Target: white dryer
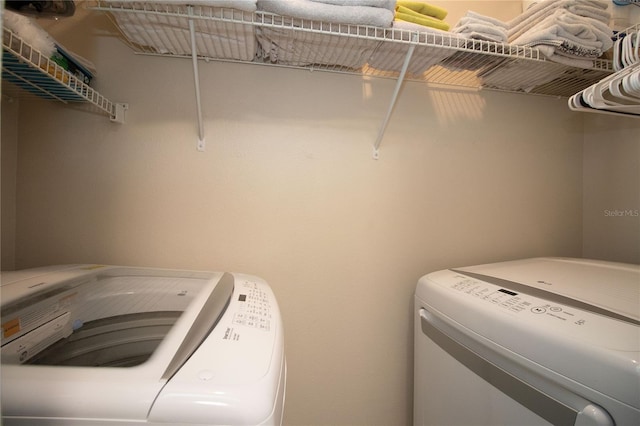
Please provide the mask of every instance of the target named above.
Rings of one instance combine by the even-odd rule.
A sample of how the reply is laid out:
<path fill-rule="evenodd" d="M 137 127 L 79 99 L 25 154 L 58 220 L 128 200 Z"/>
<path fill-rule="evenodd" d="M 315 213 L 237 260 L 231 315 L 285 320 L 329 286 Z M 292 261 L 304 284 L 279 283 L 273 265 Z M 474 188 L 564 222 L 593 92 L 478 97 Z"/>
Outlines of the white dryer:
<path fill-rule="evenodd" d="M 3 425 L 230 425 L 281 425 L 284 404 L 286 372 L 282 321 L 276 299 L 270 287 L 259 278 L 250 275 L 91 265 L 71 265 L 3 273 L 1 277 L 1 408 Z"/>
<path fill-rule="evenodd" d="M 558 258 L 538 258 L 438 271 L 422 277 L 418 282 L 415 295 L 415 354 L 414 425 L 640 425 L 640 266 L 587 260 Z"/>

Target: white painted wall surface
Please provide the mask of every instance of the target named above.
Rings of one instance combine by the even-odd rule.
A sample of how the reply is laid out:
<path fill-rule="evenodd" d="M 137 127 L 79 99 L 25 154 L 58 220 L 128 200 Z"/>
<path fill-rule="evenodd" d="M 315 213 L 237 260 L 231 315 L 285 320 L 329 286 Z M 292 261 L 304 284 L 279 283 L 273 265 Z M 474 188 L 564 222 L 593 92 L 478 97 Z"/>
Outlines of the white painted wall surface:
<path fill-rule="evenodd" d="M 583 221 L 584 226 L 583 239 L 583 256 L 593 258 L 640 264 L 640 122 L 637 118 L 605 117 L 597 115 L 585 118 L 584 165 L 584 198 Z"/>
<path fill-rule="evenodd" d="M 15 269 L 16 222 L 16 194 L 18 123 L 19 100 L 2 97 L 1 138 L 0 154 L 1 164 L 1 186 L 0 219 L 1 227 L 0 264 L 3 270 L 10 270 Z"/>
<path fill-rule="evenodd" d="M 422 274 L 445 267 L 537 255 L 581 255 L 582 137 L 580 117 L 568 111 L 563 100 L 469 91 L 435 90 L 419 84 L 408 84 L 404 89 L 381 147 L 381 160 L 371 159 L 372 146 L 392 91 L 393 81 L 303 71 L 218 63 L 202 64 L 201 73 L 207 152 L 195 151 L 197 135 L 190 62 L 135 56 L 114 40 L 99 40 L 101 83 L 115 100 L 130 102 L 126 125 L 113 124 L 103 117 L 37 101 L 24 104 L 19 133 L 16 261 L 20 268 L 55 263 L 86 262 L 248 272 L 264 277 L 274 288 L 284 315 L 289 372 L 286 424 L 407 424 L 410 420 L 412 374 L 411 303 L 414 286 Z"/>

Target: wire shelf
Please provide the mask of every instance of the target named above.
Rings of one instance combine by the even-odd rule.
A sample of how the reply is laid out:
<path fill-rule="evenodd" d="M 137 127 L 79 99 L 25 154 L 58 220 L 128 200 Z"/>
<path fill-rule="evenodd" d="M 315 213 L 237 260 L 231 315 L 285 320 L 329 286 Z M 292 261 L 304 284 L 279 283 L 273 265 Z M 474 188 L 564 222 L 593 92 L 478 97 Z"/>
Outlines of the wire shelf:
<path fill-rule="evenodd" d="M 385 28 L 315 21 L 281 16 L 259 11 L 254 12 L 205 6 L 164 3 L 96 0 L 88 8 L 108 12 L 131 48 L 141 54 L 191 57 L 188 21 L 195 22 L 196 55 L 201 59 L 272 65 L 391 78 L 398 78 L 410 47 L 414 45 L 410 64 L 402 78 L 408 80 L 447 85 L 554 96 L 567 97 L 591 85 L 613 72 L 611 62 L 607 60 L 594 60 L 592 68 L 586 69 L 572 67 L 547 60 L 537 49 L 487 41 L 460 38 L 450 33 L 428 30 L 418 32 L 395 28 Z"/>
<path fill-rule="evenodd" d="M 100 112 L 105 113 L 114 121 L 122 121 L 122 109 L 127 108 L 120 104 L 115 104 L 93 89 L 85 83 L 34 48 L 9 29 L 3 28 L 3 37 L 2 79 L 29 94 L 49 100 L 54 100 L 64 103 L 88 103 Z M 12 93 L 20 93 L 20 90 L 11 90 Z"/>

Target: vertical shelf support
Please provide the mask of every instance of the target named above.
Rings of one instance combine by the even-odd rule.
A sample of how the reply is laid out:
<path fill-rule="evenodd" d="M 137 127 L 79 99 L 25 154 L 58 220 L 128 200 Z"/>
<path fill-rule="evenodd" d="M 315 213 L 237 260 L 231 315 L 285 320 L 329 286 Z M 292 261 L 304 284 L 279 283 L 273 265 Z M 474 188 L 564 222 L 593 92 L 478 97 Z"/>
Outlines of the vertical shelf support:
<path fill-rule="evenodd" d="M 202 118 L 202 112 L 200 92 L 199 78 L 197 58 L 197 52 L 195 38 L 195 26 L 193 18 L 193 7 L 188 5 L 188 13 L 190 17 L 188 21 L 190 34 L 190 39 L 192 51 L 192 61 L 194 77 L 195 91 L 197 112 L 198 128 L 198 136 L 197 151 L 205 151 L 206 144 L 205 146 L 204 132 Z"/>
<path fill-rule="evenodd" d="M 414 33 L 405 58 L 399 75 L 397 80 L 390 104 L 374 145 L 373 156 L 374 159 L 379 159 L 379 147 L 396 102 L 399 92 L 404 81 L 404 79 L 418 40 L 418 33 Z"/>

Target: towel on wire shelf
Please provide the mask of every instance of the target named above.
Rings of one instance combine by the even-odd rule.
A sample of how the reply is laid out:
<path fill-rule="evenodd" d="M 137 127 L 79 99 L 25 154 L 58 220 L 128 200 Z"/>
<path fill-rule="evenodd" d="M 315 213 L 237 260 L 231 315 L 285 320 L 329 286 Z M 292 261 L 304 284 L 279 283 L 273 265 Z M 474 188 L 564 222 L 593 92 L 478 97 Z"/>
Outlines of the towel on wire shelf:
<path fill-rule="evenodd" d="M 248 12 L 255 12 L 257 9 L 257 0 L 181 0 L 162 0 L 158 2 L 164 5 L 187 5 L 207 7 L 230 8 Z M 128 3 L 139 3 L 142 5 L 146 6 L 144 1 L 134 0 L 107 0 L 105 1 L 115 6 L 120 5 L 125 5 Z"/>
<path fill-rule="evenodd" d="M 396 0 L 309 0 L 315 2 L 322 3 L 339 6 L 364 6 L 384 8 L 392 11 L 395 8 Z"/>
<path fill-rule="evenodd" d="M 513 44 L 537 48 L 548 58 L 557 62 L 573 66 L 588 68 L 593 66 L 593 59 L 597 58 L 613 46 L 612 31 L 607 24 L 595 19 L 574 14 L 565 9 L 557 9 L 550 15 L 540 21 L 517 38 L 509 41 Z"/>
<path fill-rule="evenodd" d="M 310 0 L 257 0 L 258 11 L 259 10 L 289 17 L 341 24 L 363 25 L 381 27 L 391 27 L 395 12 L 385 7 L 364 6 L 350 5 L 355 3 L 347 1 L 342 5 L 328 3 Z M 386 2 L 373 2 L 382 6 L 386 5 Z"/>
<path fill-rule="evenodd" d="M 113 9 L 112 14 L 119 28 L 129 41 L 159 54 L 192 55 L 192 49 L 188 17 L 177 15 L 172 15 L 165 17 L 154 14 L 129 13 L 125 10 Z M 257 42 L 255 38 L 255 28 L 251 25 L 232 22 L 219 22 L 200 19 L 195 19 L 194 24 L 196 51 L 199 55 L 219 59 L 232 59 L 250 61 L 254 59 L 257 53 Z M 231 19 L 241 19 L 245 12 L 237 9 L 220 9 L 214 8 L 215 13 L 222 13 L 223 17 Z"/>
<path fill-rule="evenodd" d="M 546 0 L 535 4 L 528 9 L 523 13 L 515 18 L 507 22 L 509 42 L 511 42 L 519 37 L 557 10 L 565 10 L 579 16 L 596 20 L 608 25 L 610 18 L 610 14 L 607 10 L 608 4 L 605 0 Z"/>
<path fill-rule="evenodd" d="M 355 69 L 359 69 L 364 65 L 380 41 L 373 38 L 353 38 L 348 44 L 344 44 L 344 34 L 368 34 L 375 35 L 384 31 L 384 29 L 372 28 L 367 27 L 365 31 L 360 27 L 346 25 L 333 31 L 320 33 L 292 31 L 286 28 L 282 28 L 265 26 L 256 28 L 256 38 L 260 47 L 260 56 L 274 63 L 296 66 L 303 66 L 314 65 Z M 304 28 L 310 28 L 318 29 L 321 23 L 314 21 L 301 21 L 294 18 L 283 17 L 283 22 L 287 25 L 304 25 Z"/>
<path fill-rule="evenodd" d="M 467 38 L 504 43 L 508 42 L 507 28 L 507 24 L 497 19 L 479 14 L 472 11 L 468 11 L 463 18 L 461 18 L 451 31 L 457 35 Z"/>
<path fill-rule="evenodd" d="M 607 10 L 608 2 L 604 0 L 543 0 L 533 5 L 520 15 L 507 22 L 508 43 L 537 49 L 549 60 L 576 67 L 589 68 L 593 67 L 593 60 L 601 55 L 612 46 L 612 31 L 608 25 L 611 16 Z"/>

